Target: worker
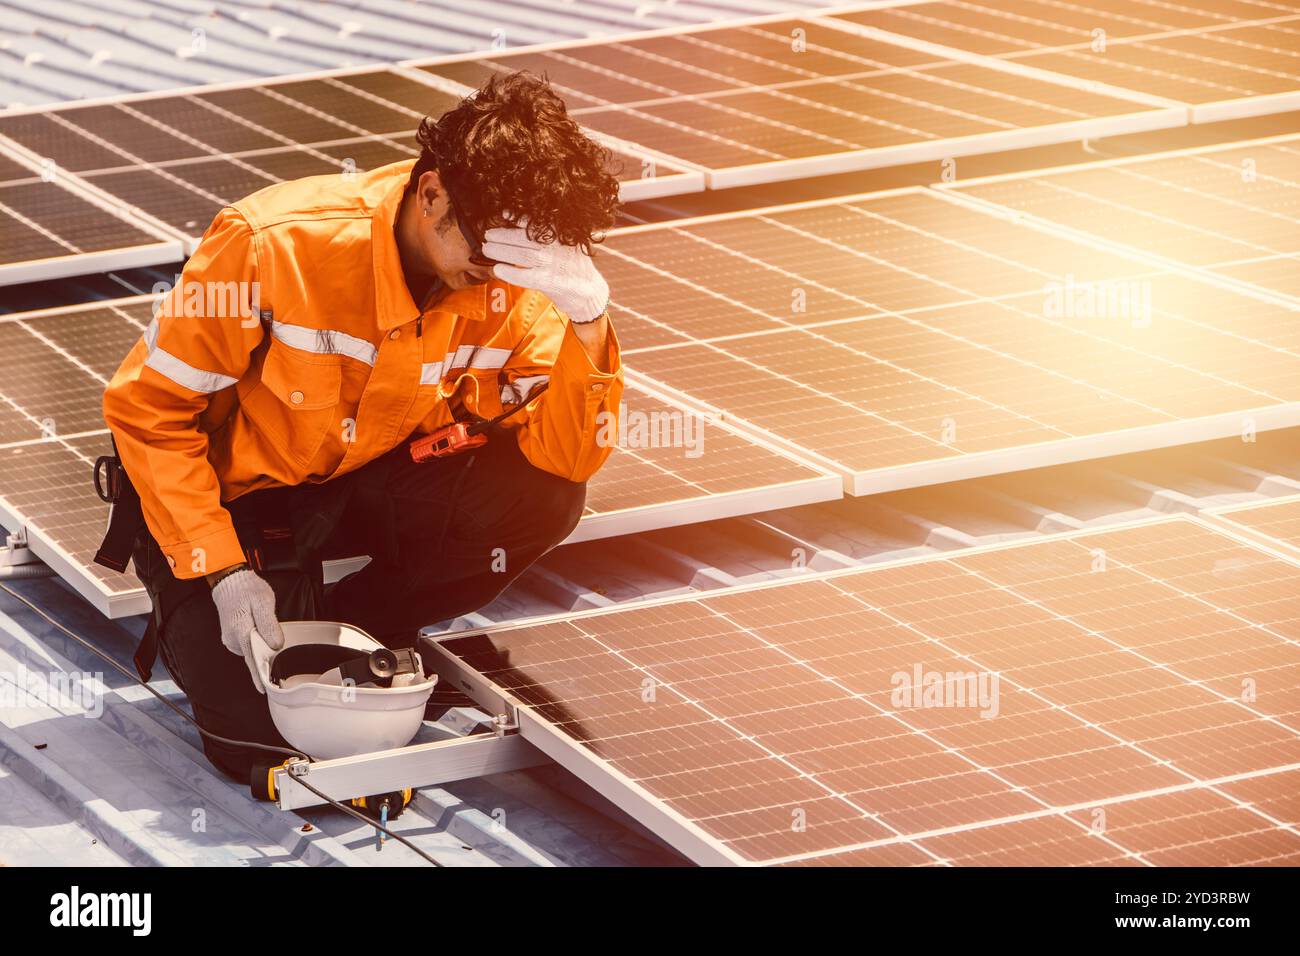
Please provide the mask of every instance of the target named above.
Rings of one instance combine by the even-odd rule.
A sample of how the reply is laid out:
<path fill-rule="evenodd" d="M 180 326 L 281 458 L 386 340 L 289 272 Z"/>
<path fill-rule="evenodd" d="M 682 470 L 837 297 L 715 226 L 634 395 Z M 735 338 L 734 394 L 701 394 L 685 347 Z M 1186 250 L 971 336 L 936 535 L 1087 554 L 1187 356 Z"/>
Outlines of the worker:
<path fill-rule="evenodd" d="M 419 157 L 363 172 L 352 169 L 269 186 L 221 210 L 105 391 L 102 410 L 113 437 L 118 479 L 138 500 L 138 527 L 130 527 L 130 502 L 119 493 L 102 555 L 128 550 L 154 608 L 135 662 L 146 679 L 158 651 L 202 727 L 232 743 L 203 739 L 211 763 L 243 782 L 266 754 L 234 742 L 286 745 L 273 726 L 249 646 L 253 629 L 274 649 L 282 645 L 281 620 L 333 620 L 359 627 L 391 647 L 412 646 L 419 627 L 474 612 L 573 531 L 584 509 L 586 483 L 612 451 L 598 436 L 619 409 L 622 381 L 619 346 L 608 316 L 609 289 L 592 260 L 593 247 L 615 220 L 618 192 L 607 150 L 584 135 L 546 79 L 520 71 L 495 76 L 438 119 L 425 118 L 417 134 Z M 518 410 L 488 430 L 486 444 L 418 463 L 409 443 L 459 422 L 481 423 Z M 331 554 L 370 555 L 368 565 L 325 588 L 321 557 Z"/>

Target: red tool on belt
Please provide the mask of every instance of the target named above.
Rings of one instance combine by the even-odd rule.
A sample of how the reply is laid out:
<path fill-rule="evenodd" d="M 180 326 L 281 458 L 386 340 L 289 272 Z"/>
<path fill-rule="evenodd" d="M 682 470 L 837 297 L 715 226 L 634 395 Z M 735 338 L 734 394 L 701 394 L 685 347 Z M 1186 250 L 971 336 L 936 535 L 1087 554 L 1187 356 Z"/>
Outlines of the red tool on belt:
<path fill-rule="evenodd" d="M 469 423 L 459 422 L 440 428 L 426 436 L 414 440 L 408 445 L 412 460 L 417 463 L 450 456 L 486 444 L 488 439 L 486 433 L 493 426 L 522 410 L 533 399 L 546 390 L 548 383 L 542 382 L 530 392 L 524 400 L 513 408 L 491 419 Z"/>

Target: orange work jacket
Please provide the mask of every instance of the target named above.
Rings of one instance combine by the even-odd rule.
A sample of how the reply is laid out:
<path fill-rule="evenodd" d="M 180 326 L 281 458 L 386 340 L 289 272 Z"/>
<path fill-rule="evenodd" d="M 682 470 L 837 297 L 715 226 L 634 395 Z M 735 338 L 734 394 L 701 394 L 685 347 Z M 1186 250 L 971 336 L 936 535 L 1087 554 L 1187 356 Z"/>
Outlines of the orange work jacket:
<path fill-rule="evenodd" d="M 598 371 L 563 315 L 545 295 L 495 280 L 435 297 L 423 310 L 411 297 L 400 264 L 393 227 L 414 160 L 363 173 L 311 177 L 263 189 L 219 213 L 144 334 L 131 350 L 105 390 L 102 410 L 125 466 L 139 492 L 145 521 L 178 578 L 194 578 L 245 560 L 224 502 L 259 488 L 326 481 L 354 470 L 398 445 L 454 421 L 453 406 L 489 418 L 522 401 L 539 382 L 549 380 L 548 389 L 507 422 L 532 465 L 572 481 L 586 481 L 612 451 L 595 437 L 618 414 L 623 378 L 617 340 L 611 330 L 607 372 Z"/>

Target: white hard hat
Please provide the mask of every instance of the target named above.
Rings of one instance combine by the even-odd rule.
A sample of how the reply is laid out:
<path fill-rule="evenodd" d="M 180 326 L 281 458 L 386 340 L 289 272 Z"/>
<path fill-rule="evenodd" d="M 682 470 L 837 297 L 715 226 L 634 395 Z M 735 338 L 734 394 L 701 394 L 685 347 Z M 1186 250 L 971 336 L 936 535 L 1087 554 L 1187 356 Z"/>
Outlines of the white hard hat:
<path fill-rule="evenodd" d="M 253 653 L 266 690 L 270 713 L 277 729 L 289 744 L 316 759 L 331 759 L 405 746 L 415 736 L 423 719 L 425 706 L 437 681 L 437 675 L 425 675 L 418 652 L 391 652 L 360 629 L 336 622 L 304 621 L 281 623 L 285 645 L 275 652 L 253 631 Z"/>

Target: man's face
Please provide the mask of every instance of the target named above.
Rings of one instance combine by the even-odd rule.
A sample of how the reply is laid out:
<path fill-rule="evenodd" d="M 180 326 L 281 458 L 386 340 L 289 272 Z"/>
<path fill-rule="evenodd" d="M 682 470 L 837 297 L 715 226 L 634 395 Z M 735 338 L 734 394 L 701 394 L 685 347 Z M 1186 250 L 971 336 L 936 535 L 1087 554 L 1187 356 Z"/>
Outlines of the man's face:
<path fill-rule="evenodd" d="M 448 288 L 457 289 L 486 282 L 491 278 L 491 266 L 471 262 L 472 249 L 463 232 L 438 172 L 431 171 L 423 174 L 416 192 L 417 211 L 415 235 L 420 259 L 427 269 L 438 276 Z"/>

